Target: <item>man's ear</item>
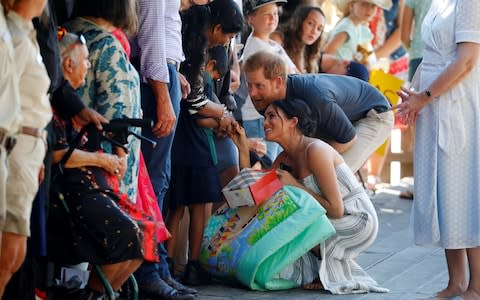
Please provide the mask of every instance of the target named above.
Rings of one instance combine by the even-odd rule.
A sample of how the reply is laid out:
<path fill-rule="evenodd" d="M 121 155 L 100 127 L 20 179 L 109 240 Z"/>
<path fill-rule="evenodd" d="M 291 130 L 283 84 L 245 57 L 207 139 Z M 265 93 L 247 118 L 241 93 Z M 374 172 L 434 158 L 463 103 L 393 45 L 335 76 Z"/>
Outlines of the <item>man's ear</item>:
<path fill-rule="evenodd" d="M 284 81 L 282 77 L 281 76 L 277 76 L 273 79 L 274 85 L 277 91 L 283 86 Z"/>
<path fill-rule="evenodd" d="M 62 68 L 63 66 L 63 71 L 69 73 L 73 72 L 73 62 L 71 58 L 70 57 L 66 57 L 63 61 L 63 63 Z"/>

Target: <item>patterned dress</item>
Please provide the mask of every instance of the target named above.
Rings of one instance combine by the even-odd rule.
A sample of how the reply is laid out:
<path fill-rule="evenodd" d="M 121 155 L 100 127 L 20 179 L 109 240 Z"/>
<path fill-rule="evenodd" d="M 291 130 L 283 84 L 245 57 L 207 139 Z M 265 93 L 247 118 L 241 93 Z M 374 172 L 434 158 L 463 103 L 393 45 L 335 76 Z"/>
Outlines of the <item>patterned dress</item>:
<path fill-rule="evenodd" d="M 123 196 L 115 191 L 112 183 L 117 177 L 109 176 L 103 169 L 96 167 L 64 168 L 62 170 L 54 164 L 52 172 L 51 202 L 47 224 L 47 237 L 48 253 L 52 261 L 70 264 L 76 264 L 84 261 L 100 265 L 118 263 L 126 260 L 143 258 L 140 226 L 120 208 Z M 61 150 L 69 148 L 71 142 L 75 139 L 76 133 L 69 124 L 62 121 L 55 115 L 54 120 L 55 150 Z M 81 145 L 82 150 L 88 151 Z"/>
<path fill-rule="evenodd" d="M 477 119 L 480 115 L 480 62 L 477 62 L 470 73 L 455 86 L 440 96 L 422 109 L 416 123 L 414 158 L 415 187 L 412 214 L 415 244 L 436 246 L 448 249 L 472 248 L 480 246 L 480 123 Z M 434 0 L 422 26 L 422 38 L 426 46 L 420 70 L 420 90 L 426 90 L 434 79 L 438 77 L 457 56 L 457 43 L 464 42 L 480 43 L 480 2 L 465 0 Z"/>
<path fill-rule="evenodd" d="M 87 73 L 85 85 L 77 91 L 86 105 L 103 115 L 108 119 L 121 118 L 141 118 L 140 85 L 138 73 L 130 62 L 124 49 L 116 37 L 90 21 L 83 18 L 77 18 L 64 25 L 68 30 L 79 34 L 83 34 L 86 39 L 89 52 L 89 59 L 92 66 Z M 140 140 L 130 135 L 127 146 L 129 150 L 127 171 L 120 190 L 127 194 L 133 203 L 136 199 L 138 170 L 139 166 Z M 111 152 L 110 144 L 104 146 L 105 151 Z M 131 130 L 140 133 L 139 128 L 131 128 Z"/>
<path fill-rule="evenodd" d="M 375 240 L 378 230 L 378 219 L 374 208 L 370 200 L 347 165 L 343 163 L 335 167 L 337 179 L 344 205 L 345 212 L 342 218 L 330 220 L 336 230 L 336 234 L 320 244 L 321 258 L 318 262 L 312 253 L 307 253 L 293 264 L 280 273 L 279 277 L 295 281 L 300 285 L 312 282 L 314 278 L 319 278 L 325 289 L 334 294 L 347 294 L 373 292 L 388 292 L 388 290 L 379 286 L 355 261 L 359 254 L 368 248 Z M 318 194 L 322 194 L 313 175 L 310 175 L 302 180 L 305 186 Z"/>

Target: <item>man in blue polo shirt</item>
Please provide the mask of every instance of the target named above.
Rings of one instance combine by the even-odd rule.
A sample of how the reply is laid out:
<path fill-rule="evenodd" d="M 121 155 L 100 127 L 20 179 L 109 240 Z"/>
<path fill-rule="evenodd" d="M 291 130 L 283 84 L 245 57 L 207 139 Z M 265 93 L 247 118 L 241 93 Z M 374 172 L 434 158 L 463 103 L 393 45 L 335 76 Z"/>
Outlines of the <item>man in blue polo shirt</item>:
<path fill-rule="evenodd" d="M 325 140 L 340 153 L 353 172 L 358 171 L 369 157 L 386 139 L 389 135 L 394 123 L 390 104 L 386 98 L 374 87 L 368 83 L 353 77 L 327 74 L 313 74 L 287 75 L 285 64 L 279 56 L 262 51 L 251 56 L 244 62 L 243 67 L 248 85 L 250 96 L 255 107 L 259 112 L 264 111 L 269 104 L 275 100 L 300 99 L 308 103 L 317 122 L 315 137 Z"/>

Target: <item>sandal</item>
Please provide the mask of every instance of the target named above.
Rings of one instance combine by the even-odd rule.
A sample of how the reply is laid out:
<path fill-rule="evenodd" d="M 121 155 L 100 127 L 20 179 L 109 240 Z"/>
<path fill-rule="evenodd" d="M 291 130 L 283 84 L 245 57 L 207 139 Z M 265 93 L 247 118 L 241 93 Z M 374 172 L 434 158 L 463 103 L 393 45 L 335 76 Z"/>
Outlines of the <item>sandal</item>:
<path fill-rule="evenodd" d="M 323 284 L 322 284 L 318 278 L 311 283 L 305 284 L 301 287 L 305 290 L 324 290 Z"/>

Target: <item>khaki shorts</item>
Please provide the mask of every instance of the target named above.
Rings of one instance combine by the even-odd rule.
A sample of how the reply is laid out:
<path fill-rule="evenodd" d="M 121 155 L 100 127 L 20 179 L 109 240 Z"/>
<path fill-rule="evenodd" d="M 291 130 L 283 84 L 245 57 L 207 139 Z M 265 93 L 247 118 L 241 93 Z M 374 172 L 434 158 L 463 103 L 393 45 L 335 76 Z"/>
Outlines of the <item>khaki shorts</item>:
<path fill-rule="evenodd" d="M 389 137 L 394 126 L 394 115 L 392 111 L 379 113 L 373 109 L 367 113 L 366 117 L 354 123 L 357 138 L 354 144 L 346 151 L 342 155 L 345 161 L 354 173 L 358 171 L 378 147 L 383 144 L 388 137 Z"/>
<path fill-rule="evenodd" d="M 28 236 L 30 235 L 30 217 L 33 201 L 39 188 L 38 177 L 41 166 L 42 166 L 46 151 L 46 147 L 41 138 L 25 135 L 18 135 L 16 145 L 8 157 L 9 170 L 7 182 L 7 210 L 5 223 L 3 231 Z"/>

